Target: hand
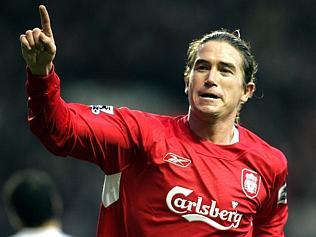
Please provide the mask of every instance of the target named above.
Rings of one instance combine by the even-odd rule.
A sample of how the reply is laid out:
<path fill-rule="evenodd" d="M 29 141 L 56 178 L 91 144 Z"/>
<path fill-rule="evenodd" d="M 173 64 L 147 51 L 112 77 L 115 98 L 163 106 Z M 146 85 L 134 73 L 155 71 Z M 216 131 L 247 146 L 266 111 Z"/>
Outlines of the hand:
<path fill-rule="evenodd" d="M 28 30 L 20 36 L 21 47 L 23 56 L 26 63 L 31 71 L 35 75 L 48 75 L 52 68 L 53 63 L 56 53 L 56 48 L 50 23 L 50 19 L 47 11 L 45 5 L 40 5 L 39 8 L 42 29 L 36 28 L 32 30 Z"/>

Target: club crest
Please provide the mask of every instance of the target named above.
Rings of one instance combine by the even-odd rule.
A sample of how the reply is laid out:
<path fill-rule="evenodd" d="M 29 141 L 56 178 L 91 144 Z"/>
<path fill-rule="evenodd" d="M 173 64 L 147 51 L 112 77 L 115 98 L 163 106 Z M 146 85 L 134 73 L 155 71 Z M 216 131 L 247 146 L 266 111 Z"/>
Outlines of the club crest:
<path fill-rule="evenodd" d="M 254 198 L 258 195 L 260 187 L 261 181 L 261 176 L 256 172 L 252 170 L 245 168 L 244 168 L 241 173 L 241 183 L 242 189 L 245 194 L 248 198 Z"/>

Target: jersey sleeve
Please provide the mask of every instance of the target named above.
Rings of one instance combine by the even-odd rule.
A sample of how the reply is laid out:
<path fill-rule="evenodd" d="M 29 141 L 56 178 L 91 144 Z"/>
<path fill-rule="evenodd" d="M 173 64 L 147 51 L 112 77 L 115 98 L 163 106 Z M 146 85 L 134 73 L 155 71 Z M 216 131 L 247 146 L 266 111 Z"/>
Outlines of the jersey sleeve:
<path fill-rule="evenodd" d="M 44 77 L 33 76 L 27 69 L 27 78 L 26 87 L 28 95 L 28 120 L 31 130 L 40 140 L 49 151 L 58 156 L 69 156 L 95 163 L 107 174 L 120 172 L 132 162 L 132 157 L 135 157 L 135 153 L 146 149 L 146 146 L 150 143 L 148 133 L 151 129 L 150 116 L 143 112 L 139 111 L 133 111 L 126 108 L 114 108 L 111 106 L 103 106 L 99 105 L 93 106 L 71 103 L 67 103 L 60 97 L 60 79 L 53 69 L 51 73 Z"/>
<path fill-rule="evenodd" d="M 284 237 L 284 229 L 288 216 L 287 192 L 286 189 L 286 178 L 288 173 L 286 159 L 282 153 L 281 156 L 281 170 L 274 178 L 274 184 L 266 201 L 261 208 L 254 219 L 253 224 L 254 228 L 253 237 Z"/>

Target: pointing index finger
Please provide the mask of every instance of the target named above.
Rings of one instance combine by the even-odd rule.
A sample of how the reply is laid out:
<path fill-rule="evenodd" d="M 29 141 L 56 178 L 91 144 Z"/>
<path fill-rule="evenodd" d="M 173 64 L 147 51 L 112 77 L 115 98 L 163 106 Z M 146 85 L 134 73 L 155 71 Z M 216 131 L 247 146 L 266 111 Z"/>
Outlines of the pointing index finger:
<path fill-rule="evenodd" d="M 50 23 L 50 20 L 49 15 L 45 6 L 44 5 L 40 5 L 39 8 L 40 15 L 41 19 L 41 22 L 43 33 L 49 37 L 52 37 L 53 35 Z"/>

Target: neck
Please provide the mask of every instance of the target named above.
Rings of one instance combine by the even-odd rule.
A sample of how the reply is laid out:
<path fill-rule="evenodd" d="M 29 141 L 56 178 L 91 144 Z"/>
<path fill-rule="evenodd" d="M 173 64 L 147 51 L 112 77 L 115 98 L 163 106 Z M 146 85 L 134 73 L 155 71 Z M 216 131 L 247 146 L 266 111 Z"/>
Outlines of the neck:
<path fill-rule="evenodd" d="M 200 118 L 196 116 L 189 112 L 189 118 L 188 116 L 190 129 L 197 135 L 202 138 L 210 141 L 214 143 L 214 144 L 223 145 L 227 145 L 231 144 L 233 136 L 234 136 L 234 118 L 228 118 L 224 119 L 216 118 L 209 117 L 211 118 Z"/>

